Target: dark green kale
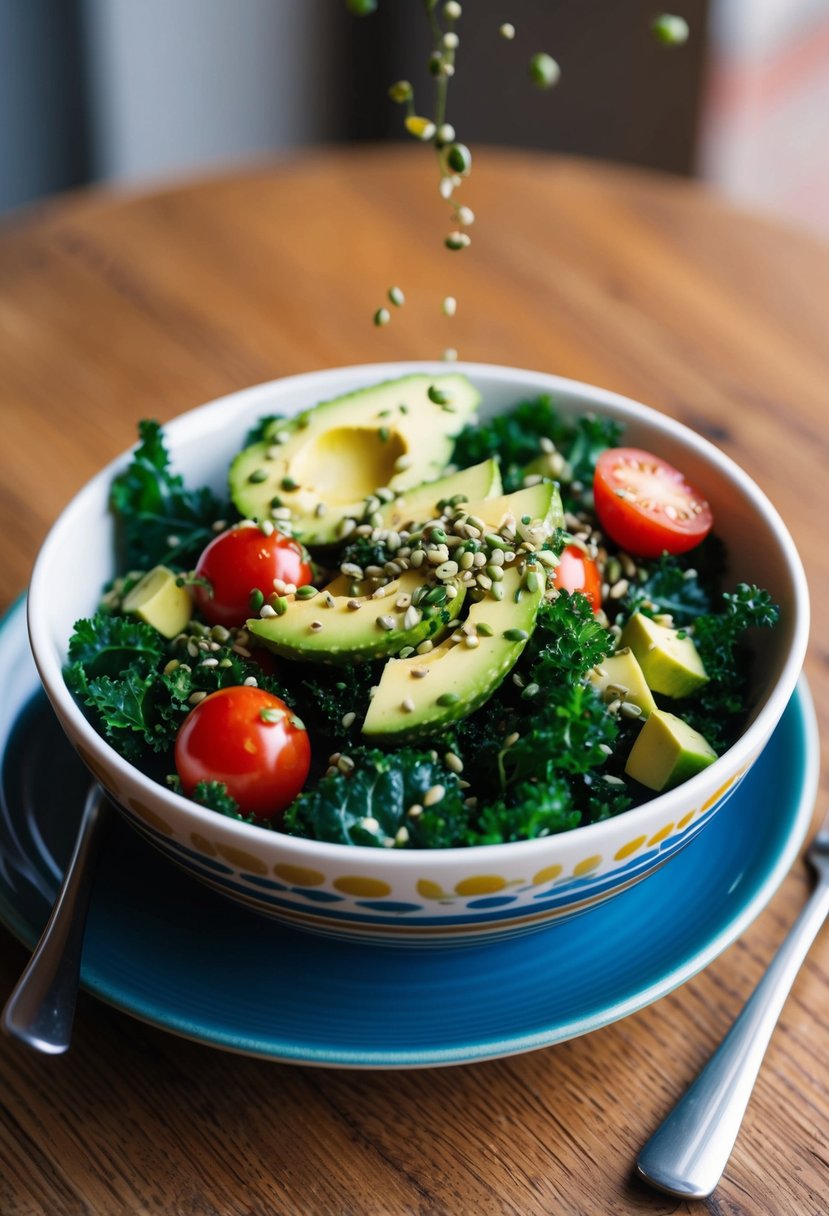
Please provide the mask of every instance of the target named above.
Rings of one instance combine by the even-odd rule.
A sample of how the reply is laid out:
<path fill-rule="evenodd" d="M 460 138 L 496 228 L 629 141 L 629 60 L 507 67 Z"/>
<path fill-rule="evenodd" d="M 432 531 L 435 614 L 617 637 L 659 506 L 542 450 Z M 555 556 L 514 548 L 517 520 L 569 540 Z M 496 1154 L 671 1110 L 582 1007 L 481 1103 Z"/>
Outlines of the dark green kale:
<path fill-rule="evenodd" d="M 244 440 L 243 446 L 247 447 L 252 445 L 269 439 L 274 432 L 274 424 L 285 421 L 284 415 L 271 414 L 262 417 L 249 430 Z"/>
<path fill-rule="evenodd" d="M 543 602 L 538 612 L 535 629 L 519 663 L 518 669 L 528 683 L 538 683 L 544 690 L 551 684 L 569 683 L 584 676 L 608 654 L 614 640 L 606 628 L 595 619 L 590 602 L 580 593 L 571 594 L 563 589 L 555 600 Z"/>
<path fill-rule="evenodd" d="M 128 617 L 100 613 L 77 622 L 69 644 L 68 661 L 64 674 L 69 689 L 88 708 L 102 733 L 122 755 L 137 765 L 148 762 L 153 753 L 164 753 L 172 750 L 179 727 L 192 707 L 190 699 L 195 692 L 209 693 L 223 687 L 240 684 L 254 676 L 260 687 L 281 697 L 293 709 L 296 699 L 272 676 L 265 674 L 255 661 L 239 656 L 227 643 L 209 654 L 218 661 L 216 667 L 201 666 L 202 650 L 193 658 L 180 646 L 168 642 L 152 627 Z M 195 644 L 205 640 L 197 634 L 190 640 Z"/>
<path fill-rule="evenodd" d="M 161 563 L 177 570 L 183 570 L 194 564 L 202 550 L 215 535 L 212 526 L 216 521 L 236 518 L 236 513 L 229 503 L 220 501 L 209 488 L 186 489 L 181 476 L 171 472 L 162 430 L 157 422 L 144 420 L 139 425 L 140 441 L 128 466 L 113 479 L 110 498 L 111 507 L 116 516 L 124 568 L 145 570 Z"/>
<path fill-rule="evenodd" d="M 338 558 L 340 564 L 347 563 L 356 564 L 363 569 L 372 565 L 382 567 L 385 563 L 394 560 L 396 550 L 390 548 L 386 542 L 373 540 L 369 537 L 359 537 L 345 545 Z"/>
<path fill-rule="evenodd" d="M 407 747 L 391 753 L 366 748 L 355 748 L 349 754 L 356 767 L 349 774 L 337 773 L 326 777 L 300 795 L 286 812 L 282 828 L 290 834 L 338 843 L 375 846 L 429 848 L 465 845 L 469 814 L 457 776 L 426 752 Z M 424 805 L 430 792 L 433 799 L 437 790 L 442 792 L 433 805 Z M 410 814 L 413 807 L 422 809 Z"/>
<path fill-rule="evenodd" d="M 548 395 L 518 404 L 515 408 L 484 423 L 467 425 L 457 437 L 452 460 L 462 469 L 492 457 L 500 459 L 504 491 L 510 493 L 523 485 L 527 465 L 540 457 L 540 440 L 549 439 L 571 467 L 568 477 L 562 480 L 562 495 L 567 509 L 581 509 L 585 502 L 584 490 L 574 493 L 568 488 L 572 482 L 580 483 L 589 493 L 596 461 L 603 449 L 618 445 L 621 429 L 615 420 L 588 415 L 575 419 L 566 418 L 558 412 Z"/>
<path fill-rule="evenodd" d="M 293 705 L 302 719 L 313 724 L 313 735 L 316 755 L 319 761 L 333 750 L 344 750 L 359 738 L 361 724 L 368 710 L 371 688 L 378 683 L 384 665 L 382 661 L 373 663 L 358 663 L 341 668 L 295 665 L 291 682 L 291 694 Z"/>
<path fill-rule="evenodd" d="M 69 666 L 79 664 L 88 677 L 109 675 L 115 677 L 132 665 L 137 664 L 147 670 L 153 667 L 164 652 L 166 644 L 164 638 L 151 626 L 131 617 L 116 616 L 100 612 L 93 617 L 77 621 L 68 648 Z"/>
<path fill-rule="evenodd" d="M 722 612 L 700 615 L 693 623 L 693 638 L 710 680 L 683 707 L 683 716 L 720 753 L 733 743 L 745 720 L 751 671 L 751 659 L 746 636 L 750 629 L 774 627 L 779 618 L 779 607 L 773 603 L 769 592 L 741 582 L 733 593 L 725 593 L 722 598 L 724 606 Z"/>
<path fill-rule="evenodd" d="M 700 579 L 699 572 L 684 559 L 666 553 L 653 562 L 647 563 L 640 559 L 639 564 L 640 580 L 631 581 L 627 592 L 618 602 L 617 622 L 621 624 L 640 609 L 647 615 L 670 613 L 677 627 L 689 624 L 701 614 L 711 611 L 711 598 L 707 584 Z"/>

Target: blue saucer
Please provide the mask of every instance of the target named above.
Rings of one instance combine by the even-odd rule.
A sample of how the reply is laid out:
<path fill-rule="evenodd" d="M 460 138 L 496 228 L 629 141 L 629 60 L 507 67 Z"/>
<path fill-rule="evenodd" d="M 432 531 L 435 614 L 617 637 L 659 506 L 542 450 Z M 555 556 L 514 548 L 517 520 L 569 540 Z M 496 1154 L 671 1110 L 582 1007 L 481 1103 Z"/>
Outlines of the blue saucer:
<path fill-rule="evenodd" d="M 802 682 L 768 746 L 742 785 L 700 836 L 659 872 L 586 914 L 522 937 L 482 946 L 409 950 L 343 943 L 287 929 L 228 902 L 177 870 L 113 815 L 90 911 L 82 972 L 85 989 L 138 1019 L 206 1044 L 278 1061 L 365 1068 L 402 1068 L 464 1063 L 532 1050 L 589 1032 L 647 1005 L 693 976 L 740 935 L 773 894 L 795 859 L 810 824 L 817 785 L 818 750 L 814 712 L 807 686 Z M 0 624 L 0 756 L 0 920 L 28 946 L 33 946 L 47 918 L 71 846 L 89 776 L 66 741 L 41 689 L 29 652 L 22 601 Z"/>

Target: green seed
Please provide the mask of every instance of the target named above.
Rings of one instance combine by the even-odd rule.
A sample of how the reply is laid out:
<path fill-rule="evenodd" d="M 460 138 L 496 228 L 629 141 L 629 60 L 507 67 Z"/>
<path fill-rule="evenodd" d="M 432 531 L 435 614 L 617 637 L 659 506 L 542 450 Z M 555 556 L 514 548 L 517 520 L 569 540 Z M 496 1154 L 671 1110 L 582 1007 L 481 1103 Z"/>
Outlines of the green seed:
<path fill-rule="evenodd" d="M 268 479 L 268 474 L 266 470 L 262 468 L 258 468 L 250 473 L 248 479 L 249 483 L 254 484 L 258 484 L 263 482 Z"/>
<path fill-rule="evenodd" d="M 652 34 L 657 41 L 664 45 L 673 46 L 685 44 L 689 36 L 689 27 L 685 19 L 679 16 L 668 14 L 660 14 L 652 21 L 650 29 Z"/>
<path fill-rule="evenodd" d="M 296 598 L 303 600 L 314 598 L 319 593 L 317 588 L 311 585 L 303 585 L 296 590 Z"/>
<path fill-rule="evenodd" d="M 444 243 L 447 248 L 452 251 L 458 251 L 467 248 L 471 243 L 471 239 L 468 234 L 459 231 L 455 231 L 446 236 Z"/>
<path fill-rule="evenodd" d="M 258 613 L 265 601 L 264 595 L 260 589 L 255 588 L 250 591 L 249 598 L 249 608 L 254 613 Z"/>
<path fill-rule="evenodd" d="M 387 325 L 391 318 L 389 311 L 385 307 L 381 307 L 374 312 L 373 320 L 374 326 L 381 327 Z"/>
<path fill-rule="evenodd" d="M 430 385 L 427 391 L 427 395 L 430 401 L 439 405 L 444 405 L 450 403 L 453 399 L 452 394 L 441 389 L 435 385 Z"/>
<path fill-rule="evenodd" d="M 441 605 L 447 602 L 447 591 L 443 586 L 434 588 L 423 597 L 423 602 L 430 605 Z"/>
<path fill-rule="evenodd" d="M 378 428 L 378 435 L 382 443 L 383 442 L 387 442 L 390 436 L 390 429 L 386 426 L 382 426 Z"/>
<path fill-rule="evenodd" d="M 376 11 L 378 6 L 378 0 L 346 0 L 347 10 L 357 16 L 365 16 L 370 15 Z"/>
<path fill-rule="evenodd" d="M 476 627 L 476 631 L 479 636 L 490 637 L 494 635 L 494 632 L 491 626 L 485 622 L 480 622 Z"/>
<path fill-rule="evenodd" d="M 447 317 L 451 317 L 455 315 L 457 306 L 456 297 L 448 296 L 444 298 L 442 305 L 442 311 Z"/>
<path fill-rule="evenodd" d="M 541 589 L 542 584 L 540 576 L 537 572 L 533 571 L 526 575 L 526 586 L 528 591 L 535 593 Z"/>
<path fill-rule="evenodd" d="M 461 143 L 453 143 L 446 150 L 446 162 L 452 172 L 464 176 L 468 175 L 471 170 L 472 160 L 472 156 L 468 147 Z"/>
<path fill-rule="evenodd" d="M 529 68 L 531 79 L 536 86 L 541 89 L 548 89 L 554 86 L 559 80 L 561 73 L 558 63 L 547 53 L 537 53 L 531 57 Z"/>
<path fill-rule="evenodd" d="M 503 583 L 494 582 L 489 593 L 492 598 L 499 601 L 503 600 L 505 593 Z"/>
<path fill-rule="evenodd" d="M 522 629 L 516 628 L 511 628 L 503 632 L 503 637 L 508 640 L 516 642 L 526 641 L 529 636 L 528 632 Z"/>
<path fill-rule="evenodd" d="M 401 80 L 391 85 L 388 91 L 389 96 L 395 103 L 404 103 L 410 100 L 413 96 L 413 91 L 411 83 L 405 80 Z"/>
<path fill-rule="evenodd" d="M 400 308 L 405 302 L 405 296 L 402 290 L 396 286 L 392 286 L 388 291 L 388 297 L 391 303 Z"/>
<path fill-rule="evenodd" d="M 284 476 L 280 484 L 284 491 L 290 492 L 299 489 L 299 483 L 289 476 Z"/>
<path fill-rule="evenodd" d="M 503 23 L 499 28 L 500 35 L 506 40 L 510 41 L 514 39 L 516 31 L 514 25 L 510 23 Z"/>
<path fill-rule="evenodd" d="M 288 601 L 286 597 L 282 596 L 275 596 L 272 601 L 272 605 L 278 615 L 282 615 L 287 611 Z"/>
<path fill-rule="evenodd" d="M 278 709 L 266 707 L 261 709 L 259 715 L 261 721 L 267 724 L 275 724 L 281 722 L 284 713 Z"/>
<path fill-rule="evenodd" d="M 446 692 L 437 697 L 437 703 L 439 706 L 446 707 L 452 706 L 458 703 L 460 699 L 457 693 L 450 692 Z"/>

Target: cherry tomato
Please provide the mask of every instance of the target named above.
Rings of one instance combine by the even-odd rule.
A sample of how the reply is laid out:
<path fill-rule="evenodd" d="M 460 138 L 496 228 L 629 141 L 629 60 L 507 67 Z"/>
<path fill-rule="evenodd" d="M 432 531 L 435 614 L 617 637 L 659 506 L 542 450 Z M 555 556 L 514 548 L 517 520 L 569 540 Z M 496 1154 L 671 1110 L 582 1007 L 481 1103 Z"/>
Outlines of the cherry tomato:
<path fill-rule="evenodd" d="M 196 583 L 195 597 L 203 615 L 210 624 L 239 627 L 248 618 L 257 614 L 250 604 L 251 591 L 258 590 L 266 598 L 274 592 L 274 579 L 300 586 L 311 582 L 312 570 L 298 541 L 277 531 L 267 536 L 256 525 L 240 525 L 220 534 L 206 546 L 198 560 L 196 574 L 209 582 L 210 589 Z"/>
<path fill-rule="evenodd" d="M 603 531 L 623 549 L 637 556 L 655 557 L 666 551 L 672 554 L 683 553 L 700 543 L 710 531 L 713 521 L 711 510 L 705 499 L 673 466 L 648 452 L 632 448 L 607 449 L 598 459 L 594 477 L 594 497 L 596 513 Z"/>
<path fill-rule="evenodd" d="M 261 820 L 271 819 L 291 803 L 304 785 L 310 765 L 310 746 L 307 731 L 282 700 L 259 688 L 246 686 L 231 686 L 212 693 L 194 707 L 180 727 L 175 746 L 175 764 L 185 794 L 190 796 L 200 780 L 223 782 L 245 816 L 252 815 Z"/>
<path fill-rule="evenodd" d="M 553 583 L 560 589 L 570 592 L 581 592 L 591 603 L 594 614 L 601 610 L 601 577 L 596 563 L 576 543 L 565 547 L 560 556 L 559 565 L 553 570 Z"/>

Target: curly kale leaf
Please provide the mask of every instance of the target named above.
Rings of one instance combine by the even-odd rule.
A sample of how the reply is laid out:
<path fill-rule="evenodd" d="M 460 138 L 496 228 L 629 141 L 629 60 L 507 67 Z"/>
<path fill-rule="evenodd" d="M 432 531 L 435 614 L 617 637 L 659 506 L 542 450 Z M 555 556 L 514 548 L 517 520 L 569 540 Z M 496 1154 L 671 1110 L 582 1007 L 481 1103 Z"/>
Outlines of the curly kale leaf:
<path fill-rule="evenodd" d="M 498 458 L 501 463 L 504 492 L 510 492 L 522 487 L 527 465 L 539 456 L 541 438 L 550 439 L 570 467 L 569 480 L 588 486 L 592 484 L 595 463 L 601 451 L 618 444 L 622 429 L 614 420 L 587 415 L 574 419 L 567 418 L 558 412 L 548 395 L 519 404 L 512 410 L 481 424 L 469 424 L 460 433 L 456 440 L 453 456 L 454 463 L 463 468 L 493 457 Z M 580 507 L 584 501 L 581 494 L 571 495 L 563 484 L 562 493 L 566 508 Z"/>
<path fill-rule="evenodd" d="M 271 414 L 262 417 L 250 428 L 245 437 L 243 446 L 247 447 L 270 439 L 277 428 L 276 424 L 285 421 L 284 415 Z"/>
<path fill-rule="evenodd" d="M 80 664 L 87 676 L 116 676 L 134 663 L 152 668 L 164 652 L 165 641 L 153 627 L 134 618 L 116 616 L 101 612 L 94 616 L 76 621 L 68 648 L 69 664 Z"/>
<path fill-rule="evenodd" d="M 545 688 L 552 684 L 569 683 L 582 677 L 605 657 L 613 644 L 612 636 L 595 618 L 589 601 L 580 593 L 561 592 L 555 600 L 542 603 L 537 616 L 535 629 L 522 658 L 519 668 L 524 678 Z"/>
<path fill-rule="evenodd" d="M 350 667 L 341 668 L 308 666 L 296 671 L 291 687 L 293 706 L 304 720 L 314 723 L 314 740 L 317 751 L 343 750 L 359 737 L 360 727 L 369 708 L 371 688 L 379 682 L 385 661 L 371 663 L 357 663 Z M 350 726 L 343 726 L 343 719 L 353 712 L 355 716 Z"/>
<path fill-rule="evenodd" d="M 779 618 L 779 609 L 767 591 L 745 583 L 738 585 L 735 592 L 723 594 L 724 611 L 699 616 L 694 622 L 693 638 L 709 677 L 709 682 L 683 708 L 683 715 L 719 753 L 734 741 L 745 719 L 752 658 L 746 644 L 747 630 L 774 626 Z"/>
<path fill-rule="evenodd" d="M 503 799 L 484 806 L 467 835 L 467 844 L 491 844 L 543 837 L 572 829 L 580 824 L 581 812 L 574 806 L 569 785 L 563 778 L 555 777 L 547 783 L 524 782 L 515 787 L 509 800 Z"/>
<path fill-rule="evenodd" d="M 215 521 L 236 516 L 230 504 L 220 501 L 209 488 L 186 489 L 181 476 L 171 472 L 162 430 L 157 422 L 145 420 L 139 426 L 140 441 L 128 466 L 116 476 L 111 487 L 110 502 L 118 521 L 120 541 L 123 548 L 123 564 L 128 568 L 148 569 L 161 563 L 175 569 L 185 569 L 194 563 L 201 551 L 215 535 L 212 526 Z"/>
<path fill-rule="evenodd" d="M 616 621 L 628 618 L 640 610 L 649 615 L 667 613 L 671 615 L 676 626 L 683 626 L 691 623 L 701 614 L 709 612 L 711 607 L 711 597 L 696 568 L 689 565 L 687 560 L 666 553 L 650 565 L 640 561 L 639 566 L 640 575 L 644 572 L 646 576 L 643 581 L 631 582 L 628 591 L 619 602 L 620 613 Z"/>
<path fill-rule="evenodd" d="M 285 814 L 284 830 L 292 834 L 338 843 L 375 846 L 444 847 L 464 844 L 469 813 L 456 776 L 425 752 L 404 748 L 392 753 L 369 749 L 354 749 L 350 754 L 357 767 L 349 774 L 338 773 L 323 778 L 316 786 L 300 794 Z M 427 792 L 442 786 L 443 796 L 431 806 L 423 807 Z M 421 813 L 410 816 L 407 812 L 414 806 L 421 806 Z"/>

